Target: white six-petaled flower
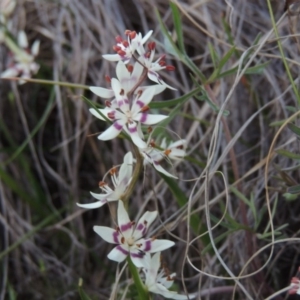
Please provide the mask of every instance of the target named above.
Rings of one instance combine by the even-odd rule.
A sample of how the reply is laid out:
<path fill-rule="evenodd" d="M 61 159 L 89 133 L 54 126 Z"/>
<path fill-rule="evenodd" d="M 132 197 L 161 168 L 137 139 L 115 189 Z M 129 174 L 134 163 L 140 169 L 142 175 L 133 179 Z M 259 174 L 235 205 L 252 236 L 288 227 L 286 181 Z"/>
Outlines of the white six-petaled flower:
<path fill-rule="evenodd" d="M 135 87 L 134 93 L 137 94 L 144 90 L 149 86 L 137 86 L 142 75 L 143 71 L 143 67 L 139 62 L 135 62 L 130 69 L 127 66 L 123 61 L 118 61 L 116 68 L 116 72 L 117 78 L 121 86 L 121 89 L 124 90 L 124 95 L 128 95 Z M 91 86 L 89 89 L 95 94 L 100 97 L 106 99 L 114 98 L 112 102 L 108 105 L 115 106 L 115 94 L 112 88 L 108 89 L 103 87 Z M 166 87 L 162 85 L 155 85 L 154 91 L 154 95 L 158 94 L 165 90 Z"/>
<path fill-rule="evenodd" d="M 113 122 L 113 123 L 108 129 L 98 136 L 98 139 L 103 140 L 109 140 L 114 138 L 123 130 L 128 134 L 129 134 L 134 144 L 140 148 L 144 148 L 147 146 L 143 138 L 143 134 L 141 129 L 141 125 L 152 125 L 164 120 L 167 116 L 158 114 L 154 115 L 148 114 L 149 107 L 148 106 L 154 95 L 157 88 L 156 86 L 149 86 L 139 93 L 135 95 L 132 102 L 125 93 L 119 80 L 112 78 L 111 83 L 116 99 L 116 104 L 110 107 L 96 110 L 92 108 L 90 111 L 93 115 L 102 120 L 105 120 L 104 116 Z"/>
<path fill-rule="evenodd" d="M 160 271 L 161 264 L 160 259 L 160 252 L 156 252 L 151 259 L 150 255 L 146 255 L 146 263 L 145 261 L 146 267 L 142 269 L 145 274 L 145 285 L 149 292 L 162 295 L 166 298 L 171 299 L 177 300 L 191 299 L 195 297 L 195 295 L 191 295 L 187 296 L 178 294 L 177 292 L 171 291 L 168 289 L 172 286 L 176 273 L 168 274 L 167 270 L 163 269 L 163 267 Z"/>
<path fill-rule="evenodd" d="M 144 214 L 137 223 L 130 221 L 128 214 L 125 209 L 122 201 L 119 201 L 118 206 L 117 219 L 118 217 L 118 225 L 117 229 L 100 226 L 94 226 L 94 231 L 102 238 L 106 241 L 118 245 L 108 254 L 108 258 L 117 262 L 123 262 L 129 255 L 136 267 L 146 267 L 146 253 L 153 253 L 167 249 L 174 245 L 174 242 L 167 240 L 158 240 L 154 238 L 143 238 L 147 232 L 149 227 L 155 219 L 157 215 L 157 211 L 150 212 L 148 211 L 144 213 Z"/>
<path fill-rule="evenodd" d="M 113 48 L 117 54 L 109 54 L 103 55 L 103 59 L 104 58 L 110 61 L 117 61 L 121 60 L 125 63 L 128 63 L 131 59 L 136 50 L 139 54 L 143 53 L 143 46 L 147 40 L 148 40 L 151 35 L 153 31 L 149 31 L 143 38 L 141 33 L 138 34 L 134 31 L 126 30 L 125 33 L 127 36 L 127 40 L 123 40 L 121 36 L 117 36 L 116 39 L 117 43 Z"/>
<path fill-rule="evenodd" d="M 24 31 L 20 31 L 18 35 L 18 44 L 19 48 L 15 47 L 12 58 L 12 61 L 9 66 L 7 70 L 0 74 L 0 77 L 4 78 L 11 77 L 21 77 L 19 81 L 20 84 L 25 83 L 25 82 L 22 78 L 30 78 L 32 75 L 37 73 L 39 69 L 39 65 L 34 61 L 39 52 L 39 48 L 40 42 L 35 40 L 30 50 L 28 47 L 28 43 L 26 35 Z"/>
<path fill-rule="evenodd" d="M 100 187 L 104 193 L 99 194 L 91 192 L 91 195 L 99 201 L 87 204 L 81 204 L 77 203 L 78 206 L 83 208 L 92 209 L 98 208 L 102 206 L 108 202 L 120 200 L 126 189 L 131 181 L 132 177 L 133 163 L 133 157 L 131 152 L 128 152 L 124 157 L 124 161 L 120 168 L 118 177 L 116 174 L 115 168 L 113 168 L 111 173 L 112 177 L 112 181 L 115 189 L 111 189 L 105 182 L 101 182 Z"/>
<path fill-rule="evenodd" d="M 182 159 L 185 155 L 186 151 L 186 146 L 187 142 L 184 139 L 173 142 L 168 145 L 165 138 L 162 140 L 161 144 L 157 147 L 153 141 L 150 136 L 147 143 L 147 148 L 139 149 L 141 154 L 144 158 L 144 164 L 152 164 L 157 171 L 165 175 L 170 177 L 177 178 L 177 177 L 171 174 L 164 169 L 160 164 L 163 159 L 170 160 L 168 159 L 178 160 Z"/>

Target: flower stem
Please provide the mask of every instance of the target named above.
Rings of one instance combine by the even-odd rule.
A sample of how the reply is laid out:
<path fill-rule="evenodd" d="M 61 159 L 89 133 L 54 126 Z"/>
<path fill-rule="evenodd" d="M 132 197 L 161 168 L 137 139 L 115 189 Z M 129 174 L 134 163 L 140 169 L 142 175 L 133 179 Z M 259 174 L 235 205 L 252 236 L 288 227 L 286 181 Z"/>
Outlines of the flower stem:
<path fill-rule="evenodd" d="M 138 273 L 138 270 L 133 263 L 130 258 L 129 256 L 127 259 L 129 268 L 134 281 L 135 286 L 139 295 L 139 299 L 148 300 L 150 300 L 151 299 L 149 295 L 149 293 L 142 281 Z"/>

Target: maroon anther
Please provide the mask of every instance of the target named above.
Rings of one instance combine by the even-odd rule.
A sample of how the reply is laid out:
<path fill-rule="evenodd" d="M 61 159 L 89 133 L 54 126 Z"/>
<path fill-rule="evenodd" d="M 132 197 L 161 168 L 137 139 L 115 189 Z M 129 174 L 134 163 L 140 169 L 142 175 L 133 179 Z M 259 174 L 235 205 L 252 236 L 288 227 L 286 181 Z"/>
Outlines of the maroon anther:
<path fill-rule="evenodd" d="M 107 100 L 105 102 L 105 106 L 109 108 L 111 107 L 111 102 Z"/>
<path fill-rule="evenodd" d="M 149 42 L 148 45 L 148 49 L 151 51 L 155 50 L 156 44 L 155 42 Z"/>
<path fill-rule="evenodd" d="M 151 52 L 147 52 L 146 54 L 145 52 L 145 57 L 148 58 L 150 58 L 151 54 Z"/>
<path fill-rule="evenodd" d="M 129 36 L 131 40 L 135 38 L 136 36 L 136 32 L 135 31 L 131 31 L 129 35 Z"/>
<path fill-rule="evenodd" d="M 116 45 L 114 45 L 113 48 L 114 51 L 117 52 L 121 50 L 121 47 L 120 47 Z"/>
<path fill-rule="evenodd" d="M 127 48 L 129 45 L 128 41 L 124 40 L 122 42 L 123 46 Z"/>
<path fill-rule="evenodd" d="M 150 107 L 146 105 L 143 107 L 142 107 L 140 111 L 143 112 L 149 111 Z"/>
<path fill-rule="evenodd" d="M 121 36 L 116 36 L 115 39 L 117 43 L 122 43 L 123 40 Z"/>
<path fill-rule="evenodd" d="M 114 112 L 110 112 L 107 114 L 108 118 L 113 120 L 115 117 L 115 113 Z"/>
<path fill-rule="evenodd" d="M 160 66 L 165 66 L 166 64 L 167 63 L 163 60 L 160 60 L 159 63 Z"/>
<path fill-rule="evenodd" d="M 133 70 L 133 66 L 129 64 L 126 65 L 128 71 L 129 71 L 131 74 Z"/>
<path fill-rule="evenodd" d="M 175 69 L 175 67 L 171 65 L 167 65 L 166 68 L 167 71 L 174 71 Z"/>
<path fill-rule="evenodd" d="M 111 83 L 111 79 L 110 76 L 106 75 L 105 76 L 105 81 L 109 83 Z"/>
<path fill-rule="evenodd" d="M 131 31 L 129 30 L 125 30 L 125 35 L 128 36 L 130 35 Z"/>
<path fill-rule="evenodd" d="M 120 94 L 122 97 L 125 93 L 124 89 L 121 89 Z"/>
<path fill-rule="evenodd" d="M 126 54 L 126 52 L 122 50 L 121 50 L 117 52 L 120 56 L 125 56 Z"/>

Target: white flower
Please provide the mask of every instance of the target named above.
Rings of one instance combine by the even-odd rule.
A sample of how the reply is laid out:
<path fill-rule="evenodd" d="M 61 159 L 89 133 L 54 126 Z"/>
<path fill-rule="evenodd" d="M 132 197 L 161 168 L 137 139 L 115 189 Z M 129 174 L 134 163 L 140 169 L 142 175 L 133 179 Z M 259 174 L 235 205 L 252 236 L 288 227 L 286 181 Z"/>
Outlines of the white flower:
<path fill-rule="evenodd" d="M 94 110 L 96 109 L 90 109 L 90 111 L 93 115 L 102 120 L 106 120 L 102 115 L 114 122 L 108 129 L 98 136 L 98 139 L 106 141 L 115 138 L 123 129 L 128 134 L 129 134 L 134 144 L 141 148 L 145 148 L 147 144 L 143 140 L 143 134 L 141 129 L 141 125 L 152 125 L 164 120 L 167 116 L 158 114 L 154 115 L 148 114 L 149 109 L 148 105 L 152 99 L 156 89 L 156 86 L 149 86 L 135 96 L 131 104 L 121 85 L 117 79 L 113 78 L 111 82 L 116 99 L 115 105 L 102 109 Z"/>
<path fill-rule="evenodd" d="M 32 74 L 36 74 L 39 69 L 39 65 L 34 61 L 35 57 L 38 55 L 40 42 L 36 40 L 29 51 L 28 47 L 28 43 L 26 35 L 24 31 L 20 31 L 18 35 L 18 44 L 19 46 L 13 54 L 13 61 L 10 67 L 2 73 L 0 75 L 1 78 L 13 77 L 30 78 Z M 19 81 L 20 84 L 25 83 L 24 79 Z"/>
<path fill-rule="evenodd" d="M 108 258 L 117 262 L 123 262 L 129 254 L 133 263 L 138 267 L 145 267 L 145 257 L 146 253 L 153 253 L 167 249 L 174 245 L 174 242 L 167 240 L 157 240 L 153 238 L 142 238 L 147 232 L 148 228 L 156 218 L 158 212 L 156 211 L 151 212 L 147 211 L 137 223 L 130 221 L 128 214 L 125 209 L 122 201 L 119 201 L 118 208 L 118 225 L 117 229 L 113 229 L 101 226 L 94 226 L 94 231 L 102 238 L 106 241 L 118 245 L 108 254 Z"/>
<path fill-rule="evenodd" d="M 98 194 L 91 192 L 91 195 L 99 201 L 87 204 L 82 204 L 76 203 L 80 207 L 90 209 L 98 208 L 102 206 L 108 202 L 120 200 L 121 197 L 125 191 L 131 181 L 132 177 L 133 163 L 133 157 L 131 152 L 128 152 L 124 157 L 124 161 L 120 168 L 119 174 L 117 177 L 115 169 L 112 169 L 112 181 L 114 186 L 114 190 L 109 187 L 106 183 L 102 182 L 100 186 L 104 193 Z"/>
<path fill-rule="evenodd" d="M 156 45 L 155 42 L 152 42 L 148 44 L 148 46 L 149 51 L 147 52 L 141 53 L 141 57 L 140 55 L 139 60 L 143 65 L 143 66 L 147 68 L 147 73 L 148 77 L 150 80 L 160 84 L 171 89 L 176 90 L 176 89 L 165 83 L 161 77 L 158 73 L 158 71 L 165 69 L 168 71 L 174 71 L 175 67 L 171 65 L 166 65 L 165 59 L 165 55 L 160 56 L 156 61 L 152 61 L 154 60 L 155 53 L 155 49 Z"/>
<path fill-rule="evenodd" d="M 110 61 L 117 61 L 121 60 L 125 63 L 128 63 L 136 50 L 139 54 L 144 52 L 143 47 L 143 46 L 147 40 L 148 40 L 151 35 L 153 31 L 149 31 L 143 38 L 141 33 L 137 34 L 136 33 L 135 31 L 126 30 L 125 33 L 127 36 L 127 40 L 123 40 L 121 36 L 117 36 L 116 39 L 117 43 L 114 47 L 114 50 L 118 53 L 116 54 L 109 54 L 103 55 L 103 59 L 104 58 Z"/>
<path fill-rule="evenodd" d="M 171 143 L 167 146 L 167 143 L 165 137 L 162 141 L 161 145 L 157 147 L 154 142 L 150 136 L 147 144 L 147 148 L 139 149 L 141 154 L 144 158 L 144 164 L 151 163 L 157 171 L 162 173 L 167 176 L 177 178 L 177 177 L 171 174 L 164 169 L 159 163 L 164 159 L 169 159 L 178 160 L 182 159 L 185 155 L 186 144 L 186 140 L 179 140 L 175 142 Z"/>
<path fill-rule="evenodd" d="M 195 297 L 195 295 L 191 295 L 187 296 L 178 294 L 178 293 L 173 291 L 169 291 L 169 288 L 172 286 L 176 273 L 170 274 L 165 270 L 163 268 L 159 273 L 160 265 L 161 265 L 160 260 L 160 252 L 158 252 L 152 256 L 152 259 L 149 254 L 146 257 L 146 267 L 142 269 L 145 274 L 145 285 L 149 292 L 162 295 L 166 298 L 173 299 L 191 299 Z"/>
<path fill-rule="evenodd" d="M 140 63 L 136 62 L 134 64 L 130 70 L 127 66 L 123 61 L 119 61 L 116 67 L 116 74 L 121 86 L 121 89 L 124 90 L 124 94 L 127 95 L 138 84 L 144 69 Z M 109 89 L 95 86 L 91 86 L 90 89 L 93 93 L 100 97 L 107 99 L 115 97 L 115 94 L 112 88 Z M 154 96 L 160 93 L 167 87 L 160 85 L 155 85 L 154 92 Z M 135 89 L 135 94 L 140 93 L 150 86 L 140 86 Z M 114 99 L 110 105 L 114 105 Z"/>

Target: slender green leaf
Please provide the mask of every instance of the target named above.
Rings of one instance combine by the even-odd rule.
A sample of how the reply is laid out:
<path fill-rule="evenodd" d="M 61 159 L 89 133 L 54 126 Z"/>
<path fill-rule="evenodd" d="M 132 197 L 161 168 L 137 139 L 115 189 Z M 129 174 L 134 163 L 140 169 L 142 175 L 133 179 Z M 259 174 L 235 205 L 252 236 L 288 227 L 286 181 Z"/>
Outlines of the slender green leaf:
<path fill-rule="evenodd" d="M 185 53 L 184 41 L 183 37 L 182 26 L 179 9 L 178 8 L 175 3 L 171 2 L 170 3 L 171 10 L 172 12 L 173 20 L 175 28 L 176 34 L 177 34 L 177 38 L 179 49 L 182 52 L 180 53 Z"/>
<path fill-rule="evenodd" d="M 79 279 L 78 290 L 80 297 L 81 300 L 93 300 L 83 291 L 82 286 L 83 282 L 81 278 Z"/>
<path fill-rule="evenodd" d="M 224 66 L 228 61 L 234 53 L 235 51 L 235 47 L 232 47 L 222 58 L 219 63 L 218 68 L 221 71 Z"/>
<path fill-rule="evenodd" d="M 300 160 L 300 154 L 296 154 L 284 149 L 280 149 L 276 151 L 277 153 L 281 155 L 289 158 L 294 159 Z"/>
<path fill-rule="evenodd" d="M 162 109 L 163 108 L 174 106 L 178 104 L 184 103 L 187 100 L 201 92 L 201 90 L 200 88 L 196 88 L 190 92 L 178 98 L 171 100 L 160 101 L 152 102 L 149 105 L 150 108 Z"/>
<path fill-rule="evenodd" d="M 218 54 L 211 43 L 209 41 L 208 46 L 208 47 L 210 54 L 210 56 L 212 60 L 214 67 L 214 68 L 218 74 L 218 70 L 217 70 L 219 63 L 219 58 Z"/>
<path fill-rule="evenodd" d="M 300 137 L 300 128 L 292 123 L 288 123 L 288 128 L 293 132 L 299 137 Z"/>
<path fill-rule="evenodd" d="M 288 193 L 293 194 L 299 194 L 300 192 L 300 185 L 296 185 L 296 186 L 289 187 L 287 190 Z"/>

